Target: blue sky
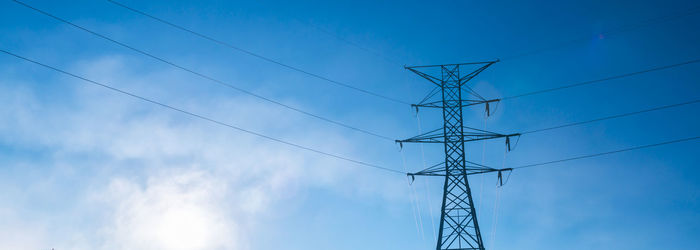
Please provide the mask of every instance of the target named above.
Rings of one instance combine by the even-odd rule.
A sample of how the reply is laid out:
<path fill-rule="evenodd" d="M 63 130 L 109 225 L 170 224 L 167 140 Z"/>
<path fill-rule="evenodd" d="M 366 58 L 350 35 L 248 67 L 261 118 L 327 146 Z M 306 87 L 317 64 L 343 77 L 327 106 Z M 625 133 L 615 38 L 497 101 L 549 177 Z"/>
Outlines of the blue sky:
<path fill-rule="evenodd" d="M 433 222 L 437 224 L 441 179 L 419 179 L 409 187 L 404 176 L 364 167 L 298 149 L 202 121 L 67 77 L 3 54 L 0 61 L 0 249 L 434 249 Z M 408 102 L 418 102 L 431 88 L 430 83 L 403 69 L 403 65 L 437 64 L 502 59 L 470 83 L 484 97 L 497 98 L 700 58 L 700 14 L 694 1 L 532 1 L 526 2 L 420 1 L 324 1 L 295 3 L 284 1 L 123 1 L 127 4 L 251 51 L 323 76 Z M 700 244 L 700 176 L 697 140 L 607 156 L 514 171 L 506 186 L 497 189 L 494 174 L 470 178 L 487 249 L 692 249 Z M 0 3 L 0 49 L 7 50 L 116 87 L 231 124 L 296 143 L 402 171 L 402 152 L 410 171 L 423 169 L 421 147 L 407 144 L 401 153 L 394 143 L 319 121 L 218 85 L 56 21 L 8 0 Z M 415 113 L 410 107 L 352 91 L 218 45 L 128 11 L 106 1 L 32 1 L 27 3 L 124 43 L 253 92 L 319 115 L 394 138 L 405 138 L 419 133 Z M 514 133 L 697 99 L 700 92 L 700 70 L 694 64 L 586 86 L 504 101 L 486 122 L 479 108 L 465 112 L 465 121 L 472 126 L 505 133 Z M 699 135 L 698 104 L 522 136 L 515 150 L 504 155 L 503 141 L 467 144 L 468 159 L 490 165 L 512 167 Z M 440 112 L 420 110 L 421 127 L 426 130 L 440 126 Z M 442 162 L 441 147 L 425 145 L 425 164 Z M 520 58 L 512 56 L 547 48 Z M 662 17 L 693 12 L 670 20 Z M 338 37 L 362 46 L 364 50 L 342 41 Z M 576 38 L 579 42 L 557 46 Z"/>

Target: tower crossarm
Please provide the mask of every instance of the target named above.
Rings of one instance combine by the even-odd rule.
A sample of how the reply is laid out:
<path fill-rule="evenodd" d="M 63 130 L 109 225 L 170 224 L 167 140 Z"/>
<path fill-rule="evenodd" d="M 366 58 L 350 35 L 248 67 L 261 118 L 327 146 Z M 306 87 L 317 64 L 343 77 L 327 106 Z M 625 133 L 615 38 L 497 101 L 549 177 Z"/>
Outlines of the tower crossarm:
<path fill-rule="evenodd" d="M 457 67 L 467 65 L 482 65 L 482 66 L 468 74 L 461 76 L 457 75 L 453 72 L 447 73 L 454 77 L 459 81 L 461 85 L 467 82 L 493 64 L 499 62 L 499 59 L 494 61 L 475 62 L 469 63 L 448 64 L 438 65 L 412 66 L 404 66 L 404 68 L 424 78 L 439 87 L 443 87 L 443 78 L 432 75 L 418 70 L 422 68 L 434 68 L 438 67 L 442 68 L 449 67 Z"/>
<path fill-rule="evenodd" d="M 481 67 L 474 71 L 460 78 L 459 78 L 461 83 L 463 84 L 467 82 L 483 71 L 494 63 L 499 62 L 499 60 L 495 60 L 497 61 L 492 61 L 485 64 Z"/>
<path fill-rule="evenodd" d="M 480 164 L 468 161 L 466 161 L 467 165 L 465 165 L 464 169 L 447 169 L 445 162 L 439 163 L 418 172 L 412 173 L 407 173 L 407 177 L 408 176 L 414 180 L 416 176 L 444 176 L 453 175 L 453 176 L 466 174 L 467 175 L 475 175 L 496 172 L 498 173 L 498 181 L 502 184 L 502 172 L 511 171 L 514 169 L 510 168 L 506 168 L 498 169 L 490 167 Z"/>
<path fill-rule="evenodd" d="M 406 175 L 413 176 L 446 176 L 447 174 L 454 175 L 459 175 L 463 174 L 461 170 L 449 170 L 452 172 L 448 173 L 444 162 L 440 163 L 425 169 L 418 172 L 413 173 L 409 173 Z M 488 173 L 502 171 L 509 171 L 513 169 L 508 168 L 500 169 L 493 168 L 479 164 L 467 161 L 468 165 L 464 169 L 467 175 L 472 175 Z"/>
<path fill-rule="evenodd" d="M 490 100 L 462 100 L 459 102 L 455 101 L 451 101 L 455 103 L 447 103 L 447 106 L 452 107 L 459 106 L 464 107 L 477 105 L 484 104 L 486 105 L 488 110 L 489 103 L 498 102 L 501 100 L 499 99 L 492 99 Z M 445 104 L 443 101 L 434 101 L 432 102 L 427 102 L 416 104 L 411 104 L 412 107 L 417 108 L 423 107 L 428 108 L 444 108 Z"/>
<path fill-rule="evenodd" d="M 434 84 L 439 87 L 443 86 L 442 85 L 441 83 L 442 81 L 442 80 L 438 78 L 412 68 L 413 67 L 405 67 L 405 68 L 422 77 L 426 79 Z"/>
<path fill-rule="evenodd" d="M 440 128 L 403 140 L 396 140 L 396 142 L 401 144 L 406 143 L 434 143 L 457 142 L 461 141 L 464 142 L 476 141 L 493 139 L 500 138 L 506 138 L 507 144 L 511 143 L 510 142 L 510 137 L 515 137 L 521 135 L 519 133 L 509 134 L 504 134 L 496 133 L 478 129 L 467 127 L 463 127 L 463 133 L 457 133 L 462 135 L 461 138 L 458 136 L 450 136 L 446 137 L 444 132 L 445 128 Z"/>

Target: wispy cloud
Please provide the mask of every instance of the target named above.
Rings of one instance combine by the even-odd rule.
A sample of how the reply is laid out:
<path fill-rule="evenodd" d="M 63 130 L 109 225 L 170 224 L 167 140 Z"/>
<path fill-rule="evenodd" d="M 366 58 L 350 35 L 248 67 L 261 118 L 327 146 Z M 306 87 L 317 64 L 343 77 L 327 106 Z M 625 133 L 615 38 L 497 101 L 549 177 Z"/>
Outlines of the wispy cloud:
<path fill-rule="evenodd" d="M 354 168 L 344 167 L 335 160 L 321 157 L 204 122 L 191 119 L 70 80 L 61 79 L 65 93 L 55 94 L 54 98 L 71 98 L 64 103 L 42 100 L 38 93 L 46 87 L 37 82 L 9 82 L 0 86 L 6 103 L 0 111 L 3 118 L 0 134 L 3 143 L 22 148 L 42 148 L 48 160 L 15 159 L 7 163 L 7 168 L 27 167 L 48 169 L 45 173 L 22 180 L 29 186 L 48 180 L 44 188 L 20 191 L 0 200 L 11 213 L 32 232 L 51 232 L 42 240 L 39 233 L 30 238 L 16 237 L 4 244 L 14 249 L 31 249 L 51 247 L 68 249 L 247 249 L 246 233 L 261 225 L 250 219 L 265 214 L 269 209 L 293 198 L 301 190 L 311 187 L 324 187 L 346 192 L 355 188 L 342 185 L 340 181 L 359 183 L 364 188 L 349 193 L 377 193 L 389 199 L 398 199 L 393 188 L 383 188 L 403 180 L 376 182 L 361 177 Z M 226 98 L 188 99 L 179 105 L 225 119 L 232 117 L 243 126 L 308 143 L 315 142 L 314 146 L 348 155 L 356 150 L 349 146 L 348 138 L 332 131 L 315 129 L 296 132 L 305 125 L 298 119 L 277 119 L 275 124 L 267 121 L 289 115 L 238 95 Z M 152 72 L 143 76 L 129 75 L 124 57 L 104 57 L 75 66 L 84 74 L 139 91 L 154 93 L 158 89 L 167 103 L 179 100 L 167 91 L 178 91 L 157 84 L 177 84 L 183 81 L 171 72 Z M 74 205 L 23 211 L 32 202 L 18 202 L 12 197 L 29 196 L 35 199 L 46 196 L 61 196 L 62 203 Z M 0 225 L 0 231 L 9 231 L 15 224 Z M 76 220 L 86 224 L 79 226 L 69 224 Z"/>

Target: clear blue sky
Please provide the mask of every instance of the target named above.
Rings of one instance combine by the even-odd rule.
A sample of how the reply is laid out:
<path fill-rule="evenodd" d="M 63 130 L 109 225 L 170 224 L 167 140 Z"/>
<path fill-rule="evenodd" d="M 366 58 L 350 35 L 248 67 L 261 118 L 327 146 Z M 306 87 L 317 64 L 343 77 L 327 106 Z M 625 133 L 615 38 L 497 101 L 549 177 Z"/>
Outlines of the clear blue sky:
<path fill-rule="evenodd" d="M 437 223 L 442 180 L 420 178 L 410 187 L 402 175 L 380 171 L 298 149 L 196 119 L 0 54 L 0 249 L 434 249 L 433 222 Z M 409 102 L 418 102 L 431 88 L 430 83 L 403 69 L 403 65 L 438 64 L 503 59 L 471 82 L 473 88 L 486 98 L 498 98 L 700 58 L 700 4 L 692 1 L 386 1 L 322 1 L 298 3 L 286 1 L 125 1 L 124 3 L 253 52 L 344 83 Z M 497 190 L 494 174 L 470 178 L 487 249 L 696 249 L 700 242 L 700 146 L 698 140 L 600 157 L 514 171 L 506 186 Z M 0 1 L 0 47 L 82 76 L 218 120 L 295 143 L 402 171 L 402 155 L 394 143 L 310 118 L 219 85 L 104 40 L 9 1 Z M 103 1 L 48 1 L 26 0 L 28 4 L 145 51 L 239 87 L 322 116 L 394 138 L 407 138 L 419 132 L 412 108 L 342 88 L 193 36 Z M 700 65 L 694 64 L 586 86 L 504 101 L 485 123 L 481 108 L 465 112 L 465 121 L 471 126 L 510 134 L 700 98 Z M 514 151 L 504 154 L 503 141 L 468 144 L 468 159 L 494 166 L 512 167 L 700 135 L 700 107 L 696 104 L 644 114 L 523 136 Z M 420 146 L 407 144 L 403 150 L 409 172 L 424 168 Z M 440 127 L 440 113 L 420 110 L 423 130 Z M 425 145 L 425 164 L 442 162 L 441 147 Z M 542 49 L 547 50 L 516 58 L 509 57 Z M 572 39 L 579 42 L 556 46 Z"/>

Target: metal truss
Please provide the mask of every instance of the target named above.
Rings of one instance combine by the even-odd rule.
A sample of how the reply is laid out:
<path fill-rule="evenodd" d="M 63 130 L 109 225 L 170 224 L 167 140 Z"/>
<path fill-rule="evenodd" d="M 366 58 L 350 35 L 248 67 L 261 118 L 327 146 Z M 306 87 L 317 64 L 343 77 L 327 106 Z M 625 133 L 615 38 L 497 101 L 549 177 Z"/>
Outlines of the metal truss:
<path fill-rule="evenodd" d="M 437 176 L 456 175 L 463 174 L 462 170 L 448 169 L 443 162 L 420 171 L 415 173 L 409 173 L 408 175 L 412 177 L 419 176 Z M 512 168 L 497 169 L 478 164 L 466 160 L 467 164 L 463 170 L 466 171 L 466 175 L 485 174 L 485 173 L 498 172 L 512 171 Z"/>
<path fill-rule="evenodd" d="M 462 99 L 460 103 L 447 103 L 447 105 L 444 104 L 443 101 L 425 102 L 417 104 L 412 104 L 411 106 L 416 108 L 420 107 L 433 108 L 444 108 L 444 106 L 454 106 L 458 105 L 464 107 L 482 104 L 487 104 L 487 105 L 494 102 L 498 102 L 501 100 L 499 99 L 493 99 L 491 100 L 463 100 Z"/>
<path fill-rule="evenodd" d="M 501 173 L 512 169 L 496 169 L 477 164 L 466 160 L 464 142 L 502 138 L 506 138 L 506 143 L 510 149 L 510 138 L 520 134 L 501 134 L 468 127 L 464 126 L 462 108 L 482 104 L 486 105 L 489 113 L 488 104 L 499 101 L 498 99 L 488 100 L 479 95 L 465 84 L 497 61 L 485 62 L 404 67 L 436 85 L 434 89 L 418 104 L 411 105 L 417 109 L 421 107 L 436 108 L 442 109 L 444 123 L 443 127 L 417 136 L 402 140 L 397 140 L 397 143 L 443 143 L 445 154 L 445 161 L 419 172 L 407 174 L 413 178 L 417 176 L 445 176 L 439 233 L 436 250 L 474 249 L 485 250 L 479 226 L 468 180 L 469 175 L 497 172 L 502 184 Z M 467 67 L 472 67 L 466 75 L 459 72 Z M 430 101 L 440 93 L 440 100 Z"/>
<path fill-rule="evenodd" d="M 520 136 L 520 133 L 508 134 L 501 134 L 478 129 L 469 127 L 463 126 L 460 133 L 451 130 L 458 129 L 461 128 L 446 127 L 440 128 L 403 140 L 396 140 L 397 143 L 404 143 L 408 142 L 419 143 L 444 143 L 448 141 L 460 141 L 466 142 L 484 140 L 506 137 L 507 138 L 507 144 L 509 147 L 510 137 Z M 457 137 L 446 138 L 445 131 L 450 130 L 449 135 L 457 135 Z"/>

